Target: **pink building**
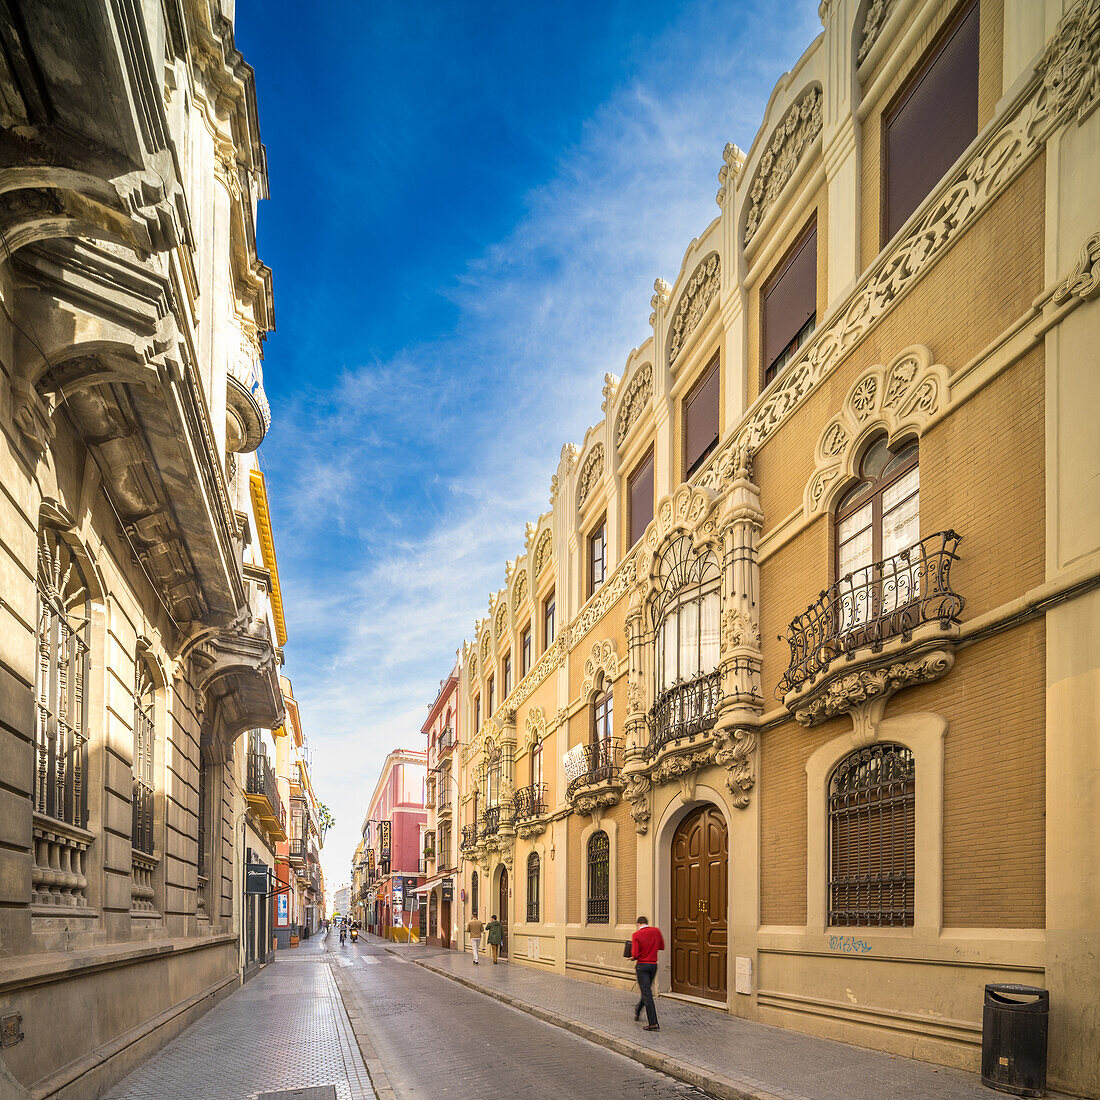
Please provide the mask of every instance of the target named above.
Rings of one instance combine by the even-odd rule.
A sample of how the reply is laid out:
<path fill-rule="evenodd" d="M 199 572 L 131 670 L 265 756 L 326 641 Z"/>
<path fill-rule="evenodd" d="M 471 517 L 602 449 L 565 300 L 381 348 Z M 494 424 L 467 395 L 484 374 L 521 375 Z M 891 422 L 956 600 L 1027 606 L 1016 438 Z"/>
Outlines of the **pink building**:
<path fill-rule="evenodd" d="M 427 754 L 422 751 L 397 749 L 387 756 L 362 825 L 368 860 L 367 895 L 363 903 L 366 925 L 376 934 L 402 940 L 421 937 L 417 889 L 423 881 L 422 849 L 427 820 L 425 797 Z"/>

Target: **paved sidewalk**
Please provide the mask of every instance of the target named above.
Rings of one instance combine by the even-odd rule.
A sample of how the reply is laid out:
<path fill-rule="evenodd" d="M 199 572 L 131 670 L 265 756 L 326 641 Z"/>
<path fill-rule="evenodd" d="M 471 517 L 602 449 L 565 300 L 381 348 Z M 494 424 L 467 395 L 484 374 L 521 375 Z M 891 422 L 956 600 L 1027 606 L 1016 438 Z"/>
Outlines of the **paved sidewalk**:
<path fill-rule="evenodd" d="M 645 1034 L 631 1019 L 636 997 L 626 992 L 518 964 L 474 967 L 470 955 L 427 946 L 384 944 L 388 950 L 433 971 L 696 1086 L 725 1100 L 880 1100 L 884 1097 L 930 1100 L 994 1100 L 1005 1095 L 982 1086 L 977 1075 L 735 1018 L 723 1012 L 664 997 L 658 999 L 661 1032 Z"/>
<path fill-rule="evenodd" d="M 335 1097 L 339 1100 L 375 1100 L 375 1094 L 331 972 L 324 941 L 317 937 L 303 942 L 301 948 L 277 952 L 276 960 L 222 1001 L 115 1086 L 104 1100 L 251 1100 L 270 1092 L 327 1087 L 327 1092 L 312 1093 L 309 1100 Z"/>

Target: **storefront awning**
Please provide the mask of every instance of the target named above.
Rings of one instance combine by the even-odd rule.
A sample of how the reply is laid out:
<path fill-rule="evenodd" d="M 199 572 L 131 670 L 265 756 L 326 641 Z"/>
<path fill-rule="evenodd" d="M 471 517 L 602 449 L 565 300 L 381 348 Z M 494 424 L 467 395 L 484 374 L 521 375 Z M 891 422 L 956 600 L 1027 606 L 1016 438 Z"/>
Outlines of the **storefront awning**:
<path fill-rule="evenodd" d="M 453 881 L 454 877 L 453 874 L 446 874 L 437 877 L 409 892 L 419 895 L 428 893 L 437 886 L 446 881 Z"/>

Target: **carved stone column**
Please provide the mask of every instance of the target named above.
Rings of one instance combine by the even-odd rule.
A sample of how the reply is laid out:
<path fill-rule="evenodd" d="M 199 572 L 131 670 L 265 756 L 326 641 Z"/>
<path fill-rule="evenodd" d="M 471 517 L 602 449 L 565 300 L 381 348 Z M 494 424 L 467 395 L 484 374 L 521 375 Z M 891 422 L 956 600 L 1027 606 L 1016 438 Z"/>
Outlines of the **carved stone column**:
<path fill-rule="evenodd" d="M 624 754 L 624 772 L 636 757 L 640 757 L 648 741 L 646 728 L 645 685 L 643 665 L 644 658 L 642 589 L 639 584 L 632 591 L 625 622 L 628 645 L 627 707 L 625 719 L 626 743 Z"/>
<path fill-rule="evenodd" d="M 508 707 L 501 710 L 497 721 L 500 731 L 500 779 L 499 806 L 500 816 L 497 836 L 498 848 L 506 865 L 511 868 L 515 835 L 515 784 L 516 712 L 514 708 Z"/>
<path fill-rule="evenodd" d="M 751 481 L 751 455 L 747 448 L 738 452 L 734 477 L 724 502 L 720 519 L 724 548 L 720 662 L 723 693 L 716 730 L 719 747 L 715 762 L 727 768 L 727 783 L 736 806 L 748 805 L 748 792 L 755 783 L 755 734 L 751 731 L 763 709 L 761 682 L 762 653 L 759 620 L 759 538 L 763 520 L 758 487 Z"/>

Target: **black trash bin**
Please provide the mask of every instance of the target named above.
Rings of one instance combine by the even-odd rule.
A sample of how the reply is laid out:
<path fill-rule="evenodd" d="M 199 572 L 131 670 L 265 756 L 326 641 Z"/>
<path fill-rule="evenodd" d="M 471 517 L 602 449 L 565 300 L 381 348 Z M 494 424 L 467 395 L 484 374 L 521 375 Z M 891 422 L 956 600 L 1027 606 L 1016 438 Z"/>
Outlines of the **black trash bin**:
<path fill-rule="evenodd" d="M 1045 989 L 1015 984 L 987 984 L 985 988 L 981 1077 L 983 1084 L 996 1089 L 1027 1097 L 1042 1096 L 1045 1092 L 1049 1003 L 1049 993 Z"/>

